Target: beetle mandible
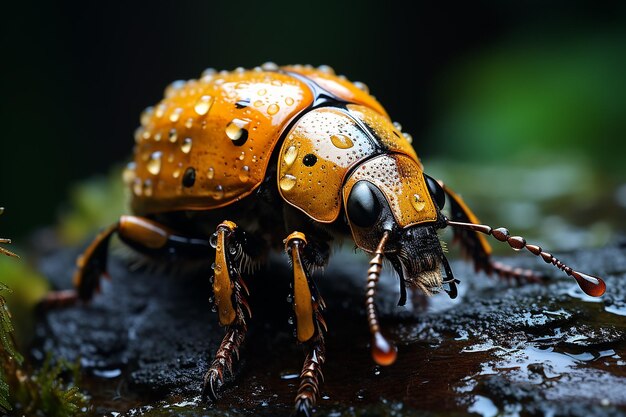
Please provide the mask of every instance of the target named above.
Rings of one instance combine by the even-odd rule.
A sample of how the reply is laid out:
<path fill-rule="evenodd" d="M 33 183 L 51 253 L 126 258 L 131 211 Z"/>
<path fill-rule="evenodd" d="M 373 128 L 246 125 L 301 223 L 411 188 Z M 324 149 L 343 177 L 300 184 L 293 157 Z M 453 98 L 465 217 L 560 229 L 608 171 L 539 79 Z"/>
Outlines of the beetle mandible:
<path fill-rule="evenodd" d="M 74 278 L 78 298 L 91 299 L 106 268 L 108 242 L 114 233 L 135 249 L 150 254 L 167 254 L 173 251 L 190 251 L 206 258 L 214 256 L 213 292 L 219 320 L 226 333 L 205 378 L 203 394 L 214 401 L 246 335 L 249 294 L 241 274 L 253 275 L 254 266 L 264 261 L 270 250 L 285 250 L 293 266 L 293 300 L 297 340 L 307 351 L 295 403 L 297 414 L 309 415 L 316 400 L 322 366 L 325 361 L 323 301 L 311 277 L 311 269 L 327 265 L 331 242 L 350 237 L 361 250 L 373 255 L 367 275 L 365 307 L 372 340 L 372 359 L 381 366 L 394 363 L 397 348 L 381 334 L 375 306 L 376 286 L 386 257 L 399 276 L 401 306 L 406 302 L 406 287 L 417 288 L 428 294 L 444 289 L 452 297 L 456 297 L 456 281 L 441 246 L 437 231 L 451 225 L 457 240 L 479 270 L 521 280 L 535 279 L 533 272 L 510 268 L 491 259 L 491 249 L 484 235 L 490 235 L 517 250 L 525 249 L 573 277 L 587 294 L 598 297 L 606 290 L 602 279 L 575 271 L 538 246 L 527 244 L 524 238 L 510 235 L 506 229 L 482 225 L 461 198 L 443 183 L 428 176 L 411 143 L 411 137 L 393 123 L 380 103 L 368 91 L 366 85 L 335 75 L 331 67 L 283 66 L 269 63 L 251 70 L 207 71 L 197 80 L 175 82 L 167 88 L 163 101 L 143 112 L 135 138 L 134 158 L 123 175 L 132 193 L 132 215 L 126 216 L 100 233 L 79 258 Z M 450 218 L 441 213 L 447 199 Z"/>

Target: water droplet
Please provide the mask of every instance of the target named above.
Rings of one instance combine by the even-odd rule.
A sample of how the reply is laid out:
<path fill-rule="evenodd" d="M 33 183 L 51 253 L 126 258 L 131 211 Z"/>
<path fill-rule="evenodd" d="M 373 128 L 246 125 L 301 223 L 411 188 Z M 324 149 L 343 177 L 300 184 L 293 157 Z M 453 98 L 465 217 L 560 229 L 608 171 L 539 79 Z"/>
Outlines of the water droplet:
<path fill-rule="evenodd" d="M 154 141 L 159 142 L 161 141 L 161 138 L 162 136 L 160 132 L 157 132 L 154 136 Z"/>
<path fill-rule="evenodd" d="M 294 99 L 291 97 L 286 97 L 285 100 L 285 104 L 289 106 L 293 105 L 294 103 Z"/>
<path fill-rule="evenodd" d="M 245 152 L 242 151 L 238 158 L 241 162 L 242 161 L 245 159 Z"/>
<path fill-rule="evenodd" d="M 149 131 L 145 130 L 144 132 L 143 130 L 142 137 L 144 140 L 148 140 L 150 138 L 151 134 Z"/>
<path fill-rule="evenodd" d="M 200 97 L 200 98 L 197 102 L 194 107 L 194 111 L 199 115 L 201 116 L 206 115 L 209 111 L 212 105 L 214 100 L 212 96 L 208 95 L 204 95 Z"/>
<path fill-rule="evenodd" d="M 173 163 L 175 157 L 173 153 L 170 153 L 168 156 L 167 160 L 169 163 Z"/>
<path fill-rule="evenodd" d="M 236 141 L 244 139 L 244 134 L 247 139 L 247 129 L 246 129 L 249 125 L 249 121 L 235 118 L 227 124 L 225 131 L 227 135 L 232 141 Z"/>
<path fill-rule="evenodd" d="M 267 113 L 270 115 L 275 115 L 280 109 L 280 107 L 276 104 L 270 104 L 267 109 Z"/>
<path fill-rule="evenodd" d="M 140 122 L 142 126 L 147 126 L 150 120 L 154 113 L 154 108 L 151 106 L 143 110 L 140 117 Z"/>
<path fill-rule="evenodd" d="M 299 151 L 296 147 L 292 145 L 286 151 L 283 157 L 283 159 L 286 165 L 286 168 L 289 168 L 294 162 L 297 157 Z"/>
<path fill-rule="evenodd" d="M 147 170 L 152 174 L 154 175 L 158 175 L 161 169 L 161 164 L 162 152 L 158 151 L 156 151 L 151 154 L 146 166 L 147 166 Z"/>
<path fill-rule="evenodd" d="M 183 80 L 176 80 L 166 87 L 165 91 L 164 93 L 165 97 L 169 98 L 173 96 L 185 85 L 185 81 Z"/>
<path fill-rule="evenodd" d="M 261 65 L 261 68 L 266 71 L 275 71 L 279 69 L 278 65 L 273 62 L 266 62 Z"/>
<path fill-rule="evenodd" d="M 152 196 L 153 192 L 152 182 L 150 179 L 146 179 L 144 182 L 143 187 L 143 191 L 144 195 L 148 197 Z"/>
<path fill-rule="evenodd" d="M 178 179 L 180 177 L 182 170 L 179 168 L 177 168 L 173 171 L 172 176 L 174 179 Z"/>
<path fill-rule="evenodd" d="M 332 135 L 330 139 L 331 139 L 332 144 L 338 148 L 342 149 L 346 149 L 351 148 L 354 144 L 352 140 L 346 135 L 340 134 L 336 134 L 338 135 Z"/>
<path fill-rule="evenodd" d="M 173 123 L 177 122 L 179 119 L 183 111 L 183 109 L 179 107 L 174 109 L 169 118 L 169 120 Z"/>
<path fill-rule="evenodd" d="M 187 154 L 191 151 L 192 145 L 192 139 L 188 137 L 186 138 L 185 138 L 181 144 L 181 151 L 186 154 Z"/>
<path fill-rule="evenodd" d="M 224 196 L 224 191 L 222 186 L 221 185 L 217 185 L 219 186 L 216 186 L 215 191 L 213 196 L 215 200 L 221 200 Z"/>
<path fill-rule="evenodd" d="M 212 167 L 210 167 L 207 172 L 207 179 L 212 180 L 214 177 L 214 168 Z"/>
<path fill-rule="evenodd" d="M 202 72 L 201 77 L 210 77 L 214 76 L 217 72 L 215 68 L 210 67 L 208 68 L 207 68 Z"/>
<path fill-rule="evenodd" d="M 403 132 L 403 135 L 405 139 L 406 139 L 408 143 L 412 143 L 413 141 L 413 139 L 412 135 L 406 132 Z"/>
<path fill-rule="evenodd" d="M 123 180 L 126 185 L 129 185 L 133 182 L 136 177 L 136 164 L 133 162 L 129 162 L 123 172 Z"/>
<path fill-rule="evenodd" d="M 263 106 L 264 102 L 260 100 L 256 100 L 253 104 L 255 107 L 259 107 Z"/>
<path fill-rule="evenodd" d="M 165 104 L 159 104 L 156 109 L 155 114 L 154 112 L 155 117 L 159 118 L 163 117 L 164 114 L 167 107 Z"/>
<path fill-rule="evenodd" d="M 402 131 L 402 126 L 399 122 L 395 121 L 394 120 L 393 125 L 397 130 Z"/>
<path fill-rule="evenodd" d="M 176 142 L 178 137 L 176 129 L 171 129 L 169 133 L 169 140 L 171 143 L 175 143 Z"/>
<path fill-rule="evenodd" d="M 374 360 L 378 365 L 385 366 L 391 365 L 395 362 L 397 355 L 397 350 L 396 346 L 387 341 L 383 335 L 380 332 L 376 332 L 373 337 L 372 344 L 372 355 Z"/>
<path fill-rule="evenodd" d="M 5 209 L 4 207 L 0 207 L 0 215 L 2 215 L 4 213 Z"/>
<path fill-rule="evenodd" d="M 369 93 L 369 87 L 365 84 L 363 82 L 355 81 L 354 83 L 353 81 L 354 86 L 363 91 L 366 93 Z"/>
<path fill-rule="evenodd" d="M 188 118 L 185 123 L 185 127 L 189 129 L 193 126 L 193 122 L 194 122 L 193 118 Z"/>
<path fill-rule="evenodd" d="M 279 184 L 280 188 L 285 191 L 289 191 L 290 190 L 295 186 L 296 182 L 296 177 L 292 175 L 288 174 L 286 174 L 280 179 Z"/>
<path fill-rule="evenodd" d="M 331 67 L 327 65 L 320 65 L 318 68 L 319 71 L 324 73 L 334 75 L 335 73 L 334 69 Z"/>
<path fill-rule="evenodd" d="M 293 317 L 289 317 L 288 322 L 288 324 L 293 325 L 294 323 L 294 319 Z"/>
<path fill-rule="evenodd" d="M 419 194 L 414 194 L 411 199 L 411 202 L 414 208 L 418 211 L 422 211 L 427 203 L 423 200 L 422 200 Z"/>
<path fill-rule="evenodd" d="M 140 196 L 143 194 L 142 182 L 140 178 L 135 178 L 133 185 L 133 191 L 135 195 Z"/>
<path fill-rule="evenodd" d="M 231 255 L 235 255 L 237 252 L 237 248 L 234 246 L 230 246 L 229 248 L 229 252 Z"/>
<path fill-rule="evenodd" d="M 293 301 L 293 297 L 290 295 L 289 294 L 286 298 L 286 300 L 288 303 L 292 303 Z"/>
<path fill-rule="evenodd" d="M 265 96 L 263 95 L 267 94 L 267 90 L 264 88 L 262 88 L 258 90 L 257 93 L 260 96 Z"/>
<path fill-rule="evenodd" d="M 140 143 L 144 130 L 142 127 L 139 127 L 135 130 L 134 135 L 135 143 Z"/>
<path fill-rule="evenodd" d="M 218 237 L 217 233 L 213 233 L 210 238 L 209 241 L 210 244 L 212 248 L 216 248 L 217 244 L 217 237 Z M 212 269 L 215 269 L 215 264 L 214 262 L 211 266 Z"/>
<path fill-rule="evenodd" d="M 240 181 L 245 183 L 246 182 L 249 180 L 250 174 L 250 170 L 248 166 L 243 166 L 239 176 Z"/>

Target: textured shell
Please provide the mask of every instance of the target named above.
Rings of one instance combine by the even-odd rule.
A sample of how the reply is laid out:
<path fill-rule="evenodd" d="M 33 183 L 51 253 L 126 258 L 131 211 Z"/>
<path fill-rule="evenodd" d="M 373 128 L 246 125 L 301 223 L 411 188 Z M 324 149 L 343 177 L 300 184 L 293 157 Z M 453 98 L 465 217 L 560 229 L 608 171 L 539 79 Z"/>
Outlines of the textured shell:
<path fill-rule="evenodd" d="M 366 106 L 351 104 L 344 109 L 336 107 L 324 107 L 310 111 L 298 120 L 285 139 L 280 154 L 278 166 L 278 184 L 281 195 L 290 204 L 298 208 L 317 221 L 327 223 L 335 221 L 341 212 L 341 196 L 342 188 L 347 176 L 358 164 L 378 154 L 385 153 L 403 154 L 411 161 L 415 168 L 412 172 L 405 172 L 412 175 L 421 169 L 418 158 L 410 144 L 387 117 Z M 389 177 L 388 169 L 382 169 L 369 172 L 375 178 L 382 175 Z M 416 181 L 424 182 L 422 173 L 418 173 Z"/>
<path fill-rule="evenodd" d="M 310 78 L 341 99 L 371 107 L 382 114 L 386 114 L 380 104 L 369 94 L 343 78 L 334 75 L 331 71 L 305 66 L 277 67 L 269 65 L 251 70 L 238 69 L 232 72 L 206 72 L 200 79 L 176 82 L 166 89 L 164 99 L 155 106 L 147 109 L 141 116 L 141 125 L 135 136 L 134 160 L 125 172 L 124 177 L 132 192 L 131 206 L 134 212 L 142 215 L 179 210 L 209 210 L 225 206 L 239 200 L 253 192 L 263 181 L 272 154 L 287 123 L 313 103 L 314 93 L 303 78 Z M 290 71 L 304 76 L 292 76 Z"/>

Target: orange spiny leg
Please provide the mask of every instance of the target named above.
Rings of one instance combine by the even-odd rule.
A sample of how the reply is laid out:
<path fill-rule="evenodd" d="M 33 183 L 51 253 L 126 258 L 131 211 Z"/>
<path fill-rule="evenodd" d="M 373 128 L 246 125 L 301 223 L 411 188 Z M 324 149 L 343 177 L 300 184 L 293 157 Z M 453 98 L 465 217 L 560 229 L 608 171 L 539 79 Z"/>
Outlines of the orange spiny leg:
<path fill-rule="evenodd" d="M 534 271 L 520 268 L 513 268 L 500 262 L 494 261 L 491 257 L 492 248 L 483 235 L 475 231 L 467 229 L 457 228 L 453 229 L 455 240 L 459 242 L 463 250 L 473 260 L 476 271 L 482 270 L 489 274 L 495 273 L 501 278 L 515 281 L 519 283 L 530 282 L 537 282 L 541 280 L 542 276 Z M 439 184 L 442 187 L 450 202 L 450 216 L 453 221 L 468 223 L 479 224 L 480 222 L 476 216 L 468 207 L 460 196 L 454 192 L 440 181 Z"/>
<path fill-rule="evenodd" d="M 296 319 L 296 333 L 298 341 L 304 344 L 306 352 L 306 356 L 300 376 L 300 385 L 295 400 L 295 411 L 298 416 L 309 416 L 319 394 L 319 381 L 323 379 L 321 368 L 325 360 L 325 352 L 323 332 L 327 327 L 321 314 L 324 304 L 315 287 L 308 276 L 307 267 L 303 261 L 303 253 L 307 243 L 305 235 L 299 232 L 294 232 L 285 239 L 285 250 L 291 258 L 293 268 L 294 280 L 293 288 L 294 292 L 293 303 Z"/>
<path fill-rule="evenodd" d="M 214 267 L 213 289 L 215 304 L 217 308 L 220 324 L 226 328 L 226 333 L 216 353 L 213 361 L 204 378 L 204 384 L 202 394 L 204 398 L 209 398 L 214 402 L 217 398 L 217 392 L 225 382 L 225 372 L 232 376 L 233 372 L 232 368 L 234 357 L 238 357 L 240 347 L 244 340 L 247 329 L 243 307 L 245 307 L 249 317 L 251 314 L 247 302 L 244 297 L 243 292 L 247 290 L 238 270 L 234 264 L 242 252 L 241 244 L 237 238 L 238 231 L 235 223 L 230 221 L 224 221 L 217 228 L 216 232 L 211 239 L 211 245 L 216 249 L 216 257 Z"/>

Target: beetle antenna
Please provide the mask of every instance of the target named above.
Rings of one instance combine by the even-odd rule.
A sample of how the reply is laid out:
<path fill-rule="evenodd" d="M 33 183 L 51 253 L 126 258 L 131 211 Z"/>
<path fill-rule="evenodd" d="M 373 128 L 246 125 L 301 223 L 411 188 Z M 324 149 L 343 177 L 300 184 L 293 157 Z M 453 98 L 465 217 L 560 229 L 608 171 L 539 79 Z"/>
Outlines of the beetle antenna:
<path fill-rule="evenodd" d="M 369 328 L 372 335 L 372 354 L 374 361 L 379 365 L 384 366 L 393 364 L 397 356 L 397 347 L 385 338 L 380 331 L 380 327 L 374 301 L 376 293 L 376 285 L 379 280 L 382 269 L 383 253 L 385 245 L 389 237 L 390 232 L 385 230 L 383 236 L 378 245 L 373 258 L 369 263 L 370 266 L 368 270 L 366 298 L 366 308 Z"/>
<path fill-rule="evenodd" d="M 525 238 L 518 236 L 510 236 L 509 231 L 505 228 L 501 228 L 493 229 L 487 225 L 451 221 L 446 219 L 447 225 L 482 233 L 487 235 L 491 235 L 499 241 L 508 243 L 510 247 L 517 251 L 521 250 L 525 248 L 534 255 L 542 258 L 545 262 L 553 265 L 575 279 L 582 291 L 591 296 L 598 297 L 604 294 L 606 287 L 605 282 L 599 277 L 590 275 L 576 271 L 567 266 L 551 254 L 542 250 L 541 246 L 527 244 Z"/>

